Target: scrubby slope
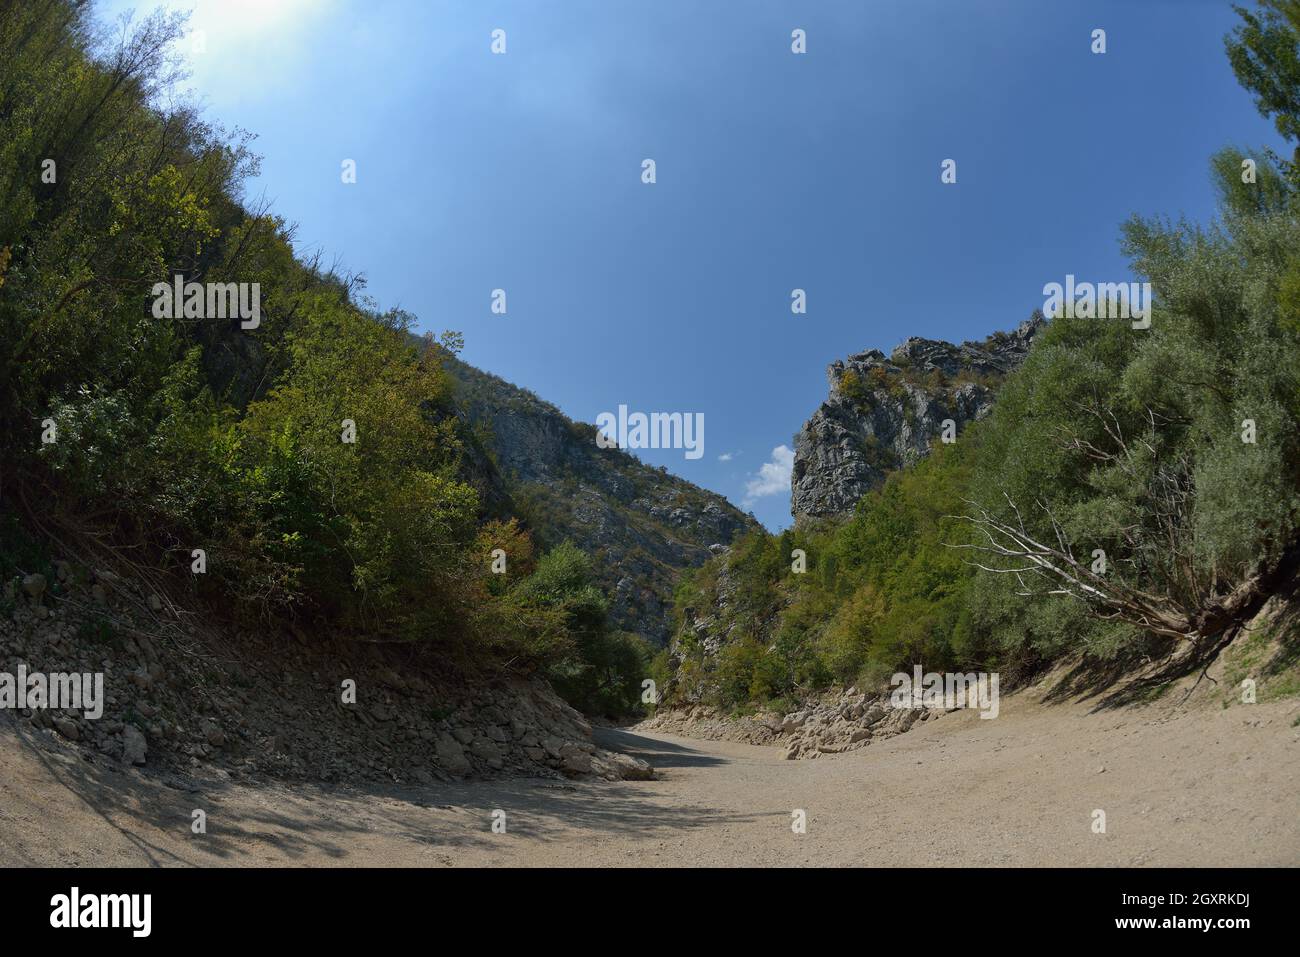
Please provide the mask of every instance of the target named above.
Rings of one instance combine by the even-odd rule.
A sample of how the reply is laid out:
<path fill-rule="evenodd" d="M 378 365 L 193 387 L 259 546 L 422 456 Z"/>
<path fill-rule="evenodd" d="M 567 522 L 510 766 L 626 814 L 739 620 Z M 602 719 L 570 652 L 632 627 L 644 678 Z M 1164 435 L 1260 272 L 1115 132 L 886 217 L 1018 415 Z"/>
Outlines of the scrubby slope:
<path fill-rule="evenodd" d="M 471 424 L 483 427 L 481 442 L 489 454 L 479 467 L 490 477 L 477 480 L 480 486 L 499 487 L 544 542 L 553 546 L 566 538 L 594 557 L 593 570 L 611 598 L 611 620 L 617 627 L 643 635 L 661 646 L 667 642 L 670 627 L 668 605 L 681 570 L 701 565 L 712 555 L 711 547 L 728 545 L 741 533 L 758 529 L 757 523 L 720 496 L 650 465 L 619 449 L 601 449 L 595 443 L 595 426 L 570 420 L 560 410 L 530 392 L 457 360 L 448 365 L 457 383 L 457 396 Z"/>

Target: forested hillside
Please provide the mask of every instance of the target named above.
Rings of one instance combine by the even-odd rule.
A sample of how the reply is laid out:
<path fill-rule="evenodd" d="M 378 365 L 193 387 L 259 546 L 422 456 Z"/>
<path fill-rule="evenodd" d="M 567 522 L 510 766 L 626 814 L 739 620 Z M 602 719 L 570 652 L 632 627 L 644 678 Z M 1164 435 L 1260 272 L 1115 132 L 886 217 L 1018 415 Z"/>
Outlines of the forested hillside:
<path fill-rule="evenodd" d="M 1300 181 L 1295 163 L 1261 150 L 1225 148 L 1209 164 L 1220 215 L 1208 224 L 1134 217 L 1122 227 L 1122 245 L 1138 278 L 1150 282 L 1156 299 L 1149 329 L 1123 319 L 1051 317 L 1020 369 L 1008 375 L 987 418 L 969 424 L 956 442 L 862 496 L 848 519 L 802 525 L 779 536 L 755 533 L 697 573 L 678 590 L 673 654 L 660 663 L 672 700 L 731 706 L 797 699 L 832 684 L 875 683 L 899 669 L 1027 672 L 1067 655 L 1122 662 L 1185 648 L 1208 656 L 1296 574 L 1300 551 Z M 1226 46 L 1239 78 L 1289 141 L 1300 139 L 1300 76 L 1295 5 L 1277 3 L 1247 14 Z"/>
<path fill-rule="evenodd" d="M 457 399 L 471 428 L 467 430 L 485 452 L 470 473 L 482 476 L 476 484 L 498 489 L 509 501 L 509 513 L 521 516 L 540 542 L 556 544 L 569 540 L 594 559 L 594 576 L 610 599 L 610 621 L 616 628 L 644 637 L 657 649 L 668 643 L 671 596 L 681 570 L 702 565 L 716 548 L 760 526 L 721 496 L 698 487 L 659 468 L 653 468 L 621 449 L 598 449 L 593 425 L 575 422 L 536 395 L 455 359 L 447 367 L 457 385 Z"/>
<path fill-rule="evenodd" d="M 273 631 L 282 626 L 373 641 L 419 642 L 438 660 L 463 668 L 546 674 L 576 704 L 617 714 L 636 703 L 648 648 L 640 636 L 615 632 L 600 581 L 630 592 L 619 601 L 653 614 L 681 565 L 702 561 L 715 530 L 724 539 L 748 520 L 687 483 L 671 483 L 623 454 L 629 515 L 644 503 L 708 507 L 706 515 L 680 520 L 670 511 L 637 519 L 682 531 L 665 553 L 631 556 L 619 580 L 611 583 L 604 552 L 567 543 L 574 523 L 546 521 L 544 498 L 521 502 L 521 486 L 505 489 L 448 373 L 462 338 L 448 332 L 426 349 L 411 334 L 414 316 L 381 308 L 365 294 L 365 281 L 295 257 L 292 226 L 268 209 L 243 203 L 243 187 L 258 168 L 250 134 L 222 129 L 174 94 L 177 69 L 170 52 L 184 21 L 158 12 L 120 34 L 98 35 L 86 3 L 51 0 L 0 9 L 0 523 L 0 575 L 7 581 L 41 572 L 53 583 L 52 552 L 141 575 L 182 602 L 199 602 L 213 616 Z M 231 311 L 212 312 L 214 290 L 232 290 Z M 549 531 L 542 543 L 529 530 L 529 518 Z M 200 294 L 163 303 L 193 283 Z"/>

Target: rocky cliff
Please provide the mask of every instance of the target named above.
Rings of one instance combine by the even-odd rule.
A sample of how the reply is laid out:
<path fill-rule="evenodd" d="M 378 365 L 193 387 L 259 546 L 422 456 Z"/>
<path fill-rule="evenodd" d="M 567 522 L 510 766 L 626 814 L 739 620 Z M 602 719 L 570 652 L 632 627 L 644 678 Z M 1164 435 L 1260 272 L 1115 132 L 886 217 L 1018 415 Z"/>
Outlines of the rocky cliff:
<path fill-rule="evenodd" d="M 945 419 L 952 419 L 958 430 L 989 413 L 998 383 L 1022 362 L 1045 319 L 1037 311 L 1010 333 L 996 333 L 981 342 L 951 343 L 914 337 L 902 342 L 887 358 L 880 350 L 869 350 L 828 366 L 829 395 L 796 436 L 790 508 L 796 518 L 837 516 L 850 512 L 864 493 L 881 484 L 889 471 L 908 466 L 926 454 L 939 436 Z"/>
<path fill-rule="evenodd" d="M 611 620 L 616 628 L 639 633 L 661 646 L 667 643 L 670 627 L 667 607 L 680 570 L 703 564 L 711 554 L 710 547 L 727 545 L 738 535 L 758 525 L 720 496 L 645 463 L 621 450 L 597 448 L 594 425 L 576 422 L 530 392 L 459 361 L 449 359 L 449 367 L 458 384 L 457 397 L 463 415 L 476 437 L 470 452 L 477 486 L 501 514 L 519 514 L 548 548 L 568 538 L 593 557 L 595 569 L 611 600 Z"/>

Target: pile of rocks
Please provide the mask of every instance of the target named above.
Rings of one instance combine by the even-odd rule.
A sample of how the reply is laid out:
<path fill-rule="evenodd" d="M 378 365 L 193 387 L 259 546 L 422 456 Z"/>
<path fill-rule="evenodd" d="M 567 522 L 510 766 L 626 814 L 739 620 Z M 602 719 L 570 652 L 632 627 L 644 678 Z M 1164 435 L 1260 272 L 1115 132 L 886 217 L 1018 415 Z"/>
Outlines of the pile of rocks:
<path fill-rule="evenodd" d="M 55 576 L 29 575 L 4 584 L 0 611 L 0 673 L 102 673 L 104 696 L 102 716 L 93 719 L 76 710 L 0 709 L 0 721 L 17 719 L 31 724 L 44 741 L 75 749 L 88 761 L 114 761 L 169 770 L 214 769 L 225 775 L 340 782 L 430 783 L 435 780 L 515 775 L 649 778 L 654 772 L 645 762 L 596 747 L 590 725 L 538 678 L 470 680 L 438 670 L 434 657 L 418 647 L 369 645 L 306 635 L 239 635 L 191 624 L 201 618 L 106 570 L 93 571 L 58 561 Z"/>
<path fill-rule="evenodd" d="M 809 700 L 802 709 L 790 713 L 760 712 L 750 716 L 733 717 L 703 705 L 677 710 L 663 710 L 638 726 L 644 729 L 712 740 L 732 740 L 750 744 L 781 747 L 787 759 L 814 759 L 823 754 L 834 754 L 860 749 L 880 740 L 908 731 L 915 722 L 936 719 L 944 711 L 925 708 L 894 708 L 887 693 L 861 693 L 854 687 L 841 692 L 830 692 Z"/>

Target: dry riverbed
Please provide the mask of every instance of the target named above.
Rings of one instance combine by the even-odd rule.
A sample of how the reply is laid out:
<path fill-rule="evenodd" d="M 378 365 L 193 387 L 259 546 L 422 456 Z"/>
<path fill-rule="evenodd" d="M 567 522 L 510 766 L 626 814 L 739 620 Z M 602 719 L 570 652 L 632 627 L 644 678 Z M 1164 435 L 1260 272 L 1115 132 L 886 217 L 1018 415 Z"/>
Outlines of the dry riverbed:
<path fill-rule="evenodd" d="M 645 758 L 657 767 L 657 780 L 638 782 L 516 780 L 395 788 L 344 789 L 152 776 L 146 771 L 85 763 L 27 726 L 0 722 L 0 865 L 200 866 L 227 865 L 581 866 L 732 865 L 1300 865 L 1300 737 L 1298 700 L 1187 710 L 1156 705 L 1092 713 L 1080 704 L 1047 705 L 1009 695 L 996 721 L 957 712 L 865 749 L 812 762 L 782 760 L 779 749 L 616 730 L 597 731 L 601 744 Z M 207 812 L 207 835 L 190 833 L 194 809 Z M 492 833 L 492 814 L 505 810 L 506 834 Z M 792 814 L 806 812 L 807 833 L 792 833 Z M 1106 813 L 1106 834 L 1093 833 L 1094 811 Z"/>

